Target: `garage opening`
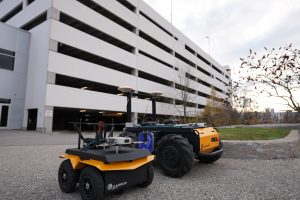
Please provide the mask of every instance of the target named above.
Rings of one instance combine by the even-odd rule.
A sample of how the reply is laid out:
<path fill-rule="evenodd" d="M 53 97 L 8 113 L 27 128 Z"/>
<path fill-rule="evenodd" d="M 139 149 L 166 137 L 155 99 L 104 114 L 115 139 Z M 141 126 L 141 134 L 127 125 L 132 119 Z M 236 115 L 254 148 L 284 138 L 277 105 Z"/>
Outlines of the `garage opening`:
<path fill-rule="evenodd" d="M 38 109 L 28 109 L 28 117 L 27 126 L 27 130 L 36 130 L 37 122 L 37 117 Z"/>
<path fill-rule="evenodd" d="M 84 109 L 66 108 L 54 107 L 53 124 L 53 131 L 60 131 L 65 130 L 74 131 L 72 123 L 76 123 L 79 127 L 80 126 L 83 131 L 96 131 L 96 125 L 99 121 L 103 121 L 104 123 L 108 125 L 108 131 L 110 130 L 111 124 L 115 124 L 115 130 L 120 131 L 125 127 L 126 117 L 126 113 L 120 112 L 106 111 L 92 110 Z"/>
<path fill-rule="evenodd" d="M 7 127 L 8 123 L 8 119 L 9 107 L 8 105 L 3 105 L 1 106 L 0 104 L 0 127 Z"/>

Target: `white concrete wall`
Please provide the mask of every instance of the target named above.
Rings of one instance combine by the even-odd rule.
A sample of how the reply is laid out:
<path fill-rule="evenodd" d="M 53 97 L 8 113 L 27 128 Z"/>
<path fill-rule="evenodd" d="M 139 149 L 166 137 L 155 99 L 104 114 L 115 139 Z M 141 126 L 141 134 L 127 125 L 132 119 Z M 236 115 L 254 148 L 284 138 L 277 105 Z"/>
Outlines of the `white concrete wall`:
<path fill-rule="evenodd" d="M 194 50 L 203 57 L 207 59 L 208 61 L 212 62 L 212 64 L 216 66 L 221 70 L 228 75 L 225 71 L 225 68 L 222 66 L 205 52 L 181 32 L 173 26 L 165 19 L 159 15 L 159 14 L 143 1 L 141 0 L 132 0 L 131 3 L 136 6 L 138 6 L 139 10 L 140 10 L 171 33 L 176 37 L 178 38 L 178 40 L 175 44 L 175 49 L 178 53 L 183 54 L 184 50 L 186 55 L 191 53 L 186 50 L 185 49 L 185 44 L 187 45 Z M 199 59 L 195 56 L 192 57 L 194 58 L 189 57 L 193 60 L 194 63 L 199 63 L 200 66 L 204 68 L 209 67 Z M 210 68 L 208 68 L 213 74 L 217 76 L 222 80 L 228 83 L 228 78 L 227 80 L 223 74 L 223 76 L 214 70 Z M 142 21 L 146 21 L 144 17 L 140 16 L 142 20 Z M 150 36 L 156 37 L 156 33 Z M 169 42 L 165 43 L 166 39 L 164 40 L 164 44 L 169 44 L 167 43 Z M 157 29 L 152 29 L 155 30 Z"/>
<path fill-rule="evenodd" d="M 98 39 L 83 32 L 77 30 L 73 28 L 55 20 L 51 20 L 51 30 L 50 39 L 61 42 L 63 43 L 96 55 L 100 55 L 101 57 L 121 63 L 131 67 L 135 68 L 136 63 L 136 59 L 135 55 L 117 47 Z"/>
<path fill-rule="evenodd" d="M 8 128 L 13 129 L 18 129 L 22 128 L 25 101 L 26 83 L 27 78 L 28 58 L 30 35 L 29 33 L 17 29 L 2 23 L 0 23 L 0 38 L 6 38 L 0 40 L 0 48 L 8 50 L 15 52 L 15 56 L 14 71 L 0 69 L 0 98 L 4 98 L 11 99 L 11 103 L 9 109 Z"/>
<path fill-rule="evenodd" d="M 103 7 L 152 37 L 204 69 L 225 82 L 224 76 L 215 71 L 208 65 L 185 49 L 186 44 L 192 48 L 208 60 L 212 61 L 218 68 L 223 69 L 220 65 L 213 60 L 205 53 L 147 5 L 142 0 L 131 1 L 137 8 L 136 13 L 132 12 L 116 1 L 93 0 Z M 179 72 L 143 55 L 130 53 L 69 26 L 55 20 L 51 20 L 51 30 L 50 39 L 56 41 L 60 42 L 125 65 L 137 70 L 142 71 L 173 82 L 180 83 L 179 78 Z M 164 85 L 123 73 L 77 59 L 58 54 L 54 52 L 50 52 L 49 65 L 49 71 L 55 73 L 115 86 L 126 85 L 133 87 L 136 90 L 148 93 L 152 91 L 159 90 L 163 92 L 164 97 L 181 99 L 179 97 L 180 91 Z M 185 68 L 187 64 L 178 59 L 173 55 L 159 48 L 155 45 L 131 32 L 105 17 L 74 0 L 53 0 L 53 7 L 62 12 L 105 33 L 110 35 L 171 65 L 180 68 Z M 225 91 L 224 84 L 212 78 L 192 67 L 189 68 L 190 73 L 196 77 Z M 190 86 L 196 90 L 210 95 L 212 89 L 194 81 L 190 81 Z M 143 16 L 139 14 L 140 10 L 162 26 L 175 36 L 171 36 L 159 28 Z M 207 99 L 198 95 L 190 94 L 190 102 L 206 105 Z M 226 95 L 217 91 L 217 95 L 223 99 Z M 121 77 L 116 79 L 112 79 L 108 77 Z M 174 37 L 178 38 L 177 42 Z M 81 37 L 81 40 L 76 39 Z"/>
<path fill-rule="evenodd" d="M 7 24 L 11 25 L 18 28 L 30 21 L 44 12 L 51 8 L 52 2 L 52 0 L 37 0 L 32 3 L 24 8 L 23 9 L 23 10 L 13 17 L 8 21 L 7 20 Z"/>
<path fill-rule="evenodd" d="M 48 71 L 53 73 L 60 74 L 86 80 L 112 85 L 117 87 L 120 86 L 125 85 L 133 87 L 136 90 L 144 92 L 155 91 L 162 91 L 165 97 L 174 98 L 180 94 L 180 91 L 170 87 L 156 83 L 127 74 L 94 64 L 71 57 L 67 56 L 51 51 L 49 53 L 49 60 Z M 204 98 L 202 97 L 190 95 L 194 97 L 190 99 L 193 101 L 198 102 L 205 104 Z M 119 77 L 117 78 L 111 78 L 113 77 Z M 63 101 L 63 99 L 60 100 Z"/>
<path fill-rule="evenodd" d="M 97 0 L 92 0 L 97 3 L 106 9 L 112 12 L 113 13 L 118 15 L 119 17 L 127 22 L 132 25 L 137 26 L 137 19 L 135 14 L 122 5 L 118 2 L 117 1 Z M 60 0 L 55 0 L 58 1 Z"/>
<path fill-rule="evenodd" d="M 84 23 L 89 25 L 113 37 L 117 38 L 122 41 L 132 46 L 137 46 L 137 35 L 133 33 L 103 16 L 92 10 L 80 3 L 76 1 L 72 0 L 63 0 L 65 1 L 57 0 L 53 0 L 53 7 L 68 15 L 73 17 Z M 99 0 L 95 2 L 105 2 L 106 6 L 114 10 L 118 8 L 123 12 L 122 18 L 123 16 L 131 23 L 136 26 L 136 18 L 134 14 L 126 9 L 122 5 L 118 5 L 117 2 L 113 1 L 102 0 L 102 1 Z M 119 10 L 117 14 L 122 14 Z M 117 5 L 119 7 L 114 7 Z"/>
<path fill-rule="evenodd" d="M 24 1 L 22 0 L 6 0 L 0 3 L 0 20 L 3 17 L 12 10 L 16 7 L 21 3 Z"/>
<path fill-rule="evenodd" d="M 25 110 L 38 108 L 38 112 L 37 127 L 38 129 L 44 127 L 44 117 L 46 89 L 47 77 L 48 62 L 49 50 L 50 20 L 48 20 L 31 30 L 31 36 L 29 56 L 28 71 L 27 82 L 26 89 L 27 87 L 26 97 Z M 23 127 L 27 127 L 27 119 L 29 113 L 25 112 L 24 118 Z"/>
<path fill-rule="evenodd" d="M 91 91 L 72 88 L 61 86 L 49 84 L 48 83 L 47 88 L 46 105 L 51 106 L 70 108 L 90 109 L 116 111 L 126 112 L 126 107 L 127 101 L 126 97 Z M 132 112 L 142 113 L 146 113 L 150 114 L 152 112 L 152 108 L 151 101 L 133 98 L 132 101 Z M 157 102 L 157 114 L 172 115 L 178 115 L 180 110 L 182 113 L 182 107 L 177 105 L 177 108 L 173 105 Z M 189 112 L 193 109 L 189 108 Z M 76 99 L 76 101 L 73 100 Z"/>
<path fill-rule="evenodd" d="M 60 54 L 52 51 L 49 51 L 49 62 L 48 71 L 55 73 L 64 75 L 78 78 L 95 82 L 104 83 L 110 85 L 119 86 L 124 85 L 135 86 L 136 82 L 135 77 L 131 75 L 114 70 L 98 65 L 78 59 Z M 117 78 L 111 78 L 113 77 L 119 77 Z"/>
<path fill-rule="evenodd" d="M 30 50 L 26 50 L 29 54 L 28 61 L 28 69 L 27 84 L 22 84 L 26 88 L 26 92 L 25 109 L 21 114 L 23 127 L 26 128 L 27 124 L 28 113 L 28 109 L 38 109 L 37 129 L 42 131 L 44 127 L 45 103 L 47 76 L 48 60 L 49 44 L 50 24 L 50 20 L 45 22 L 30 30 L 31 35 L 30 46 Z M 27 6 L 23 1 L 23 10 L 16 15 L 11 18 L 6 23 L 10 25 L 18 28 L 26 24 L 43 13 L 48 11 L 52 6 L 52 0 L 37 0 Z M 3 16 L 23 0 L 15 0 L 9 1 L 7 0 L 1 3 L 0 10 L 0 16 Z"/>

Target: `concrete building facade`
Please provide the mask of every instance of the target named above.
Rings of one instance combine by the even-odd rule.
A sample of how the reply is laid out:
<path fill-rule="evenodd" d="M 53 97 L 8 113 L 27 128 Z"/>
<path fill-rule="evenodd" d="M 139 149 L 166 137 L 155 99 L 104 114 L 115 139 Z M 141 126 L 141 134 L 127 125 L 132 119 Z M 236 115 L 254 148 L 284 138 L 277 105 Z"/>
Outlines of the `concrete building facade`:
<path fill-rule="evenodd" d="M 22 128 L 23 122 L 25 100 L 25 96 L 27 75 L 28 55 L 29 49 L 30 34 L 26 32 L 2 23 L 0 23 L 0 91 L 0 129 L 18 129 Z"/>
<path fill-rule="evenodd" d="M 50 132 L 68 127 L 68 121 L 78 121 L 91 122 L 104 118 L 115 117 L 115 121 L 121 122 L 126 108 L 127 98 L 119 95 L 118 86 L 130 86 L 135 90 L 136 96 L 132 102 L 133 120 L 136 121 L 143 116 L 151 113 L 151 101 L 143 96 L 155 91 L 160 91 L 164 94 L 158 99 L 157 108 L 157 114 L 163 116 L 181 116 L 183 111 L 181 94 L 183 89 L 188 93 L 187 105 L 189 116 L 199 112 L 204 108 L 211 93 L 211 87 L 215 88 L 217 95 L 221 100 L 227 97 L 226 93 L 230 77 L 225 67 L 222 66 L 141 0 L 18 0 L 3 0 L 0 4 L 0 21 L 30 33 L 30 44 L 28 62 L 28 69 L 23 124 L 23 128 L 36 129 L 43 132 Z"/>

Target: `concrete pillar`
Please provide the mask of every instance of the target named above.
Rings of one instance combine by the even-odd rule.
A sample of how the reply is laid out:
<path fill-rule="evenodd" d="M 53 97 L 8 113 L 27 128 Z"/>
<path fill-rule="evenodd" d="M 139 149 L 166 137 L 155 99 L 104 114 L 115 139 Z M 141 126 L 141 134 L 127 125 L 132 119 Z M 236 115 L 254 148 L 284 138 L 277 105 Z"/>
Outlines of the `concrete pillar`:
<path fill-rule="evenodd" d="M 28 0 L 23 0 L 23 10 L 28 4 Z"/>
<path fill-rule="evenodd" d="M 51 19 L 50 18 L 58 20 L 60 19 L 60 11 L 55 8 L 51 8 L 47 10 L 47 19 Z"/>
<path fill-rule="evenodd" d="M 53 123 L 53 113 L 54 107 L 52 106 L 45 106 L 44 127 L 44 131 L 42 132 L 48 133 L 52 133 Z"/>
<path fill-rule="evenodd" d="M 139 29 L 137 27 L 136 29 L 135 27 L 134 32 L 136 35 L 136 44 L 134 50 L 134 52 L 133 53 L 137 56 L 138 54 L 139 47 L 138 40 Z M 136 60 L 137 58 L 136 56 Z"/>
<path fill-rule="evenodd" d="M 49 50 L 56 52 L 58 51 L 58 42 L 54 40 L 51 39 L 49 43 Z"/>
<path fill-rule="evenodd" d="M 135 124 L 139 123 L 138 122 L 138 113 L 134 112 L 133 114 L 132 112 L 132 122 Z"/>
<path fill-rule="evenodd" d="M 52 72 L 47 72 L 47 83 L 50 84 L 55 84 L 56 76 L 56 74 Z"/>
<path fill-rule="evenodd" d="M 21 129 L 26 130 L 27 130 L 28 115 L 28 109 L 25 109 L 24 112 L 23 124 L 23 128 Z"/>
<path fill-rule="evenodd" d="M 131 74 L 134 76 L 138 77 L 138 70 L 136 69 L 132 69 Z"/>
<path fill-rule="evenodd" d="M 53 107 L 51 106 L 45 106 L 44 123 L 44 128 L 43 132 L 48 133 L 52 133 L 53 119 Z M 52 72 L 47 72 L 47 84 L 55 84 L 56 74 Z"/>
<path fill-rule="evenodd" d="M 170 88 L 171 87 L 175 90 L 176 90 L 175 87 L 175 82 L 171 82 L 170 84 Z M 171 100 L 171 104 L 175 105 L 175 100 L 174 98 Z"/>
<path fill-rule="evenodd" d="M 132 112 L 131 119 L 131 121 L 135 124 L 137 124 L 138 118 L 138 113 L 134 112 Z M 133 69 L 131 73 L 131 74 L 137 78 L 138 76 L 138 71 L 137 69 Z M 133 93 L 137 93 L 138 91 L 136 90 L 134 91 L 133 92 Z M 136 105 L 132 104 L 132 108 L 136 107 L 134 106 Z M 136 98 L 138 97 L 132 96 L 132 98 Z"/>
<path fill-rule="evenodd" d="M 138 48 L 136 47 L 134 47 L 132 51 L 133 54 L 138 55 Z"/>

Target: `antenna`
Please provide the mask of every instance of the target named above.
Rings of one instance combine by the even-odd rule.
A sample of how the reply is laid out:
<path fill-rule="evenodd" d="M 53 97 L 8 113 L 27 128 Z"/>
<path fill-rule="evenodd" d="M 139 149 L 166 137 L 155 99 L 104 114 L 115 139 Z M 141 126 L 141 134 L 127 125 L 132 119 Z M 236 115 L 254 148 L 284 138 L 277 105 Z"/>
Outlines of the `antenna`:
<path fill-rule="evenodd" d="M 211 49 L 210 44 L 210 36 L 206 36 L 206 37 L 208 40 L 209 54 L 210 57 L 210 50 L 211 52 L 210 47 Z"/>
<path fill-rule="evenodd" d="M 172 23 L 173 13 L 173 0 L 171 0 L 171 24 L 174 24 Z"/>

